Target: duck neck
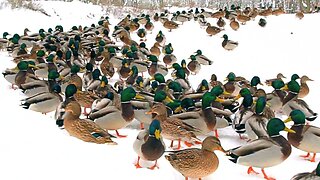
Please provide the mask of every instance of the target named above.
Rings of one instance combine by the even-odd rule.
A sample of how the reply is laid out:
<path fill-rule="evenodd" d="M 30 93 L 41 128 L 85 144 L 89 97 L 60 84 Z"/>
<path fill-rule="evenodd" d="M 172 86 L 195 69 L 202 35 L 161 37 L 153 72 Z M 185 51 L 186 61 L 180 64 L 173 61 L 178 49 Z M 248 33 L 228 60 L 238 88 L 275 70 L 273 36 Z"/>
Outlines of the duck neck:
<path fill-rule="evenodd" d="M 290 156 L 292 148 L 291 147 L 291 146 L 287 140 L 288 139 L 286 139 L 282 136 L 278 134 L 279 135 L 270 136 L 270 138 L 276 142 L 280 147 L 281 145 L 281 151 L 283 155 L 282 157 L 283 159 L 284 160 L 288 158 Z"/>
<path fill-rule="evenodd" d="M 290 101 L 297 98 L 298 93 L 289 92 L 284 98 L 283 101 L 283 105 L 284 105 Z"/>
<path fill-rule="evenodd" d="M 129 122 L 133 120 L 134 118 L 134 110 L 132 106 L 130 101 L 126 102 L 121 102 L 121 107 L 122 111 L 121 112 L 122 116 L 125 120 Z"/>
<path fill-rule="evenodd" d="M 209 130 L 214 130 L 214 129 L 216 125 L 216 117 L 211 107 L 209 106 L 207 107 L 202 110 L 203 112 L 204 120 L 207 125 Z"/>

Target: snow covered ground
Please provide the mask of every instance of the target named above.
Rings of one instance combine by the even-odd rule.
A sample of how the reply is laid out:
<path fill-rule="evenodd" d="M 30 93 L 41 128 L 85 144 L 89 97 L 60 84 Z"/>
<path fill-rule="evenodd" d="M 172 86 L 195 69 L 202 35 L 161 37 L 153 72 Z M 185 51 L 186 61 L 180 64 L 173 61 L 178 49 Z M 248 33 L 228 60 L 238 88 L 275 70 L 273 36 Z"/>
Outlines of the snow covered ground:
<path fill-rule="evenodd" d="M 79 180 L 116 178 L 121 179 L 183 179 L 183 176 L 173 169 L 169 163 L 162 157 L 159 161 L 160 169 L 152 171 L 147 169 L 136 169 L 133 164 L 138 158 L 131 147 L 138 131 L 131 129 L 126 129 L 119 131 L 123 134 L 128 134 L 128 138 L 116 139 L 117 146 L 100 145 L 85 143 L 68 135 L 65 131 L 59 129 L 55 124 L 52 113 L 45 115 L 20 108 L 20 100 L 25 96 L 18 90 L 14 91 L 9 88 L 10 84 L 1 76 L 0 81 L 0 105 L 1 113 L 0 138 L 0 179 L 7 180 L 38 180 L 75 179 Z M 305 15 L 305 19 L 299 20 L 292 15 L 273 16 L 267 18 L 267 25 L 264 29 L 257 25 L 258 19 L 247 23 L 236 32 L 226 25 L 226 30 L 213 37 L 209 37 L 196 21 L 187 22 L 178 29 L 170 33 L 162 29 L 167 38 L 167 43 L 172 42 L 174 53 L 179 59 L 187 58 L 198 49 L 202 50 L 204 54 L 215 62 L 212 66 L 202 67 L 201 73 L 190 78 L 194 89 L 203 78 L 209 79 L 212 73 L 216 74 L 219 80 L 223 80 L 230 71 L 249 79 L 255 75 L 259 75 L 262 80 L 275 77 L 277 73 L 281 72 L 288 78 L 294 73 L 301 75 L 307 75 L 315 81 L 309 83 L 311 92 L 305 99 L 314 111 L 319 113 L 318 97 L 320 93 L 319 88 L 320 77 L 318 73 L 319 46 L 320 38 L 318 34 L 320 30 L 318 23 L 320 14 Z M 47 29 L 61 23 L 66 30 L 75 25 L 89 26 L 93 23 L 97 23 L 100 16 L 104 14 L 103 10 L 98 6 L 84 4 L 76 1 L 68 3 L 46 1 L 40 2 L 51 17 L 46 16 L 40 13 L 21 9 L 16 10 L 6 9 L 0 10 L 0 33 L 7 31 L 12 34 L 17 33 L 22 33 L 24 28 L 28 27 L 32 32 L 37 32 L 39 28 Z M 313 170 L 318 165 L 297 157 L 304 153 L 294 148 L 292 154 L 284 163 L 265 170 L 269 175 L 281 180 L 287 180 L 297 173 Z M 217 171 L 206 179 L 263 179 L 262 175 L 246 175 L 247 167 L 234 164 L 220 152 L 216 152 L 220 161 L 220 165 Z M 222 145 L 226 150 L 245 143 L 241 141 L 230 127 L 219 131 Z M 223 32 L 227 34 L 231 40 L 239 41 L 239 46 L 233 52 L 225 51 L 221 45 Z M 6 52 L 0 52 L 0 70 L 14 66 Z M 156 33 L 146 35 L 148 40 L 146 43 L 149 48 L 153 45 Z M 160 23 L 156 23 L 156 30 L 162 27 Z M 319 118 L 312 124 L 319 126 Z M 115 24 L 117 20 L 111 18 L 111 24 Z M 132 36 L 138 41 L 138 36 Z M 214 24 L 216 20 L 210 19 Z"/>

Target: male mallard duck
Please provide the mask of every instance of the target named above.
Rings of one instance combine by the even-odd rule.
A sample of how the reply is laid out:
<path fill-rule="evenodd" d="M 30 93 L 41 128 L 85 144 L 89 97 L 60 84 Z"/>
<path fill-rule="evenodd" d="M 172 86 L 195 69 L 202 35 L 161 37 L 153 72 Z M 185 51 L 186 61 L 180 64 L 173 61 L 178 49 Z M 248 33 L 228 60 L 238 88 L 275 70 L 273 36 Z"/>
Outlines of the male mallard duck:
<path fill-rule="evenodd" d="M 227 76 L 227 83 L 226 83 L 223 85 L 226 92 L 230 94 L 230 95 L 235 97 L 236 96 L 238 95 L 241 89 L 241 88 L 237 81 L 236 82 L 236 77 L 234 73 L 232 72 L 230 72 Z"/>
<path fill-rule="evenodd" d="M 318 163 L 317 167 L 314 171 L 310 172 L 301 173 L 297 174 L 290 179 L 292 180 L 310 180 L 314 179 L 315 180 L 320 178 L 320 163 Z"/>
<path fill-rule="evenodd" d="M 163 62 L 164 62 L 166 66 L 170 66 L 177 61 L 177 59 L 175 55 L 173 54 L 172 54 L 174 50 L 173 51 L 172 44 L 170 43 L 163 48 L 165 49 L 163 49 L 165 54 L 163 58 Z"/>
<path fill-rule="evenodd" d="M 315 162 L 316 153 L 320 152 L 320 138 L 319 136 L 320 132 L 320 128 L 315 126 L 309 125 L 307 125 L 305 120 L 306 118 L 303 112 L 299 110 L 293 110 L 289 115 L 288 119 L 283 122 L 288 122 L 293 121 L 295 125 L 292 125 L 291 130 L 295 131 L 296 133 L 287 135 L 288 140 L 291 145 L 299 149 L 308 153 L 306 156 L 301 156 L 306 158 L 309 157 L 310 153 L 313 153 L 313 157 L 309 160 L 312 162 Z"/>
<path fill-rule="evenodd" d="M 271 180 L 272 178 L 267 176 L 264 170 L 264 168 L 275 166 L 281 163 L 289 157 L 291 153 L 291 146 L 287 140 L 283 136 L 278 133 L 281 131 L 286 131 L 290 133 L 294 133 L 294 131 L 287 128 L 283 122 L 283 121 L 277 118 L 273 118 L 268 121 L 267 127 L 267 132 L 270 137 L 262 137 L 256 140 L 254 140 L 242 146 L 229 150 L 228 154 L 231 158 L 230 161 L 235 162 L 233 163 L 249 166 L 247 173 L 256 173 L 252 167 L 262 168 L 261 169 L 265 179 Z"/>
<path fill-rule="evenodd" d="M 177 12 L 173 14 L 173 16 L 171 20 L 173 21 L 177 21 L 182 23 L 182 24 L 187 21 L 190 21 L 191 19 L 192 18 L 185 13 L 183 14 L 179 12 L 181 11 L 177 11 Z"/>
<path fill-rule="evenodd" d="M 284 83 L 282 80 L 274 80 L 272 83 L 272 87 L 275 89 L 272 92 L 267 94 L 267 101 L 270 106 L 270 110 L 271 109 L 276 113 L 281 111 L 282 107 L 282 102 L 285 96 L 286 96 L 286 92 L 280 89 L 283 88 L 285 84 Z"/>
<path fill-rule="evenodd" d="M 205 79 L 204 78 L 198 86 L 196 90 L 197 93 L 203 93 L 209 90 L 209 85 L 207 80 Z"/>
<path fill-rule="evenodd" d="M 8 32 L 4 32 L 3 34 L 3 38 L 0 38 L 0 50 L 5 49 L 8 45 L 9 41 L 7 37 L 9 34 Z"/>
<path fill-rule="evenodd" d="M 152 33 L 153 28 L 154 30 L 154 25 L 151 21 L 150 18 L 147 18 L 147 21 L 144 27 L 145 27 L 146 30 L 151 32 Z"/>
<path fill-rule="evenodd" d="M 126 80 L 126 84 L 132 86 L 135 82 L 138 76 L 138 68 L 136 66 L 132 66 L 130 71 L 129 76 Z"/>
<path fill-rule="evenodd" d="M 31 63 L 32 62 L 22 61 L 17 64 L 17 69 L 18 67 L 19 71 L 16 75 L 14 84 L 21 88 L 22 83 L 23 84 L 37 80 L 39 80 L 34 74 L 34 72 L 32 68 L 36 68 L 34 67 L 36 66 Z"/>
<path fill-rule="evenodd" d="M 222 19 L 224 18 L 220 17 L 217 22 L 217 25 L 221 28 L 223 28 L 226 24 L 226 22 Z"/>
<path fill-rule="evenodd" d="M 300 86 L 301 86 L 298 96 L 298 98 L 303 98 L 309 94 L 309 88 L 306 82 L 309 81 L 314 81 L 308 77 L 304 75 L 304 76 L 301 77 L 300 82 Z"/>
<path fill-rule="evenodd" d="M 121 94 L 121 107 L 120 109 L 115 106 L 108 106 L 98 111 L 94 112 L 89 115 L 90 119 L 94 120 L 96 123 L 104 129 L 109 130 L 116 130 L 117 136 L 122 137 L 124 136 L 119 135 L 118 130 L 128 125 L 134 118 L 134 110 L 130 102 L 134 97 L 138 98 L 140 97 L 135 91 L 132 87 L 128 87 L 122 91 Z"/>
<path fill-rule="evenodd" d="M 300 19 L 300 20 L 304 18 L 304 16 L 303 12 L 299 11 L 300 12 L 297 12 L 295 16 Z"/>
<path fill-rule="evenodd" d="M 118 69 L 118 71 L 120 79 L 125 79 L 129 77 L 130 75 L 130 68 L 129 63 L 130 63 L 128 59 L 123 59 L 122 61 L 122 65 L 120 69 Z"/>
<path fill-rule="evenodd" d="M 223 36 L 224 39 L 222 43 L 222 47 L 227 50 L 229 51 L 235 49 L 238 45 L 239 43 L 228 39 L 228 37 L 225 33 Z"/>
<path fill-rule="evenodd" d="M 261 81 L 259 76 L 256 76 L 252 77 L 252 78 L 250 82 L 250 90 L 251 94 L 255 94 L 255 93 L 257 90 L 257 86 L 259 85 L 263 85 L 261 82 Z"/>
<path fill-rule="evenodd" d="M 200 63 L 196 60 L 196 56 L 195 55 L 191 55 L 190 57 L 191 61 L 189 62 L 187 66 L 189 70 L 191 73 L 191 74 L 195 75 L 200 71 L 201 67 Z"/>
<path fill-rule="evenodd" d="M 175 70 L 174 77 L 175 75 L 175 77 L 174 81 L 179 83 L 184 90 L 185 93 L 190 93 L 194 91 L 190 84 L 190 82 L 186 79 L 186 75 L 184 70 L 179 64 L 175 63 L 174 62 L 173 67 Z"/>
<path fill-rule="evenodd" d="M 300 86 L 295 80 L 291 80 L 283 89 L 289 91 L 287 95 L 284 98 L 282 102 L 282 110 L 285 115 L 290 116 L 288 115 L 292 112 L 290 111 L 297 109 L 302 111 L 305 115 L 307 120 L 309 121 L 313 121 L 317 118 L 318 114 L 313 112 L 305 101 L 297 98 L 298 94 L 300 91 Z"/>
<path fill-rule="evenodd" d="M 161 32 L 163 31 L 159 31 L 155 39 L 158 44 L 158 45 L 163 46 L 165 45 L 166 39 L 165 35 Z"/>
<path fill-rule="evenodd" d="M 143 28 L 141 28 L 137 31 L 137 35 L 140 37 L 140 41 L 146 41 L 146 35 L 147 33 L 145 29 Z"/>
<path fill-rule="evenodd" d="M 199 180 L 204 177 L 209 175 L 215 172 L 218 167 L 219 163 L 218 158 L 214 152 L 216 149 L 225 153 L 226 152 L 221 145 L 220 141 L 217 137 L 209 136 L 203 140 L 201 149 L 196 148 L 192 148 L 183 150 L 170 152 L 168 155 L 165 155 L 165 158 L 169 161 L 172 166 L 184 176 L 186 180 L 189 178 L 199 178 Z"/>
<path fill-rule="evenodd" d="M 273 81 L 277 80 L 277 79 L 282 81 L 283 78 L 287 78 L 281 73 L 278 73 L 276 77 L 277 78 L 271 79 L 267 79 L 265 82 L 265 84 L 271 86 Z"/>
<path fill-rule="evenodd" d="M 217 34 L 221 32 L 223 30 L 221 29 L 220 28 L 215 26 L 211 26 L 210 22 L 209 24 L 208 22 L 207 25 L 206 31 L 209 36 L 212 36 Z"/>
<path fill-rule="evenodd" d="M 25 102 L 20 105 L 24 107 L 22 108 L 28 109 L 45 114 L 55 110 L 59 104 L 61 101 L 62 103 L 62 97 L 58 94 L 61 93 L 61 87 L 57 84 L 55 84 L 50 92 L 46 92 L 40 93 L 22 100 L 20 100 Z"/>
<path fill-rule="evenodd" d="M 240 26 L 239 22 L 236 21 L 234 17 L 233 20 L 232 18 L 230 22 L 230 26 L 233 30 L 237 31 L 238 30 Z"/>
<path fill-rule="evenodd" d="M 153 76 L 158 73 L 163 74 L 161 75 L 166 76 L 168 73 L 168 67 L 167 69 L 164 65 L 158 64 L 158 60 L 157 56 L 153 55 L 151 55 L 148 57 L 151 62 L 150 66 L 148 70 L 148 72 L 150 76 Z"/>
<path fill-rule="evenodd" d="M 86 70 L 83 75 L 83 85 L 84 89 L 87 89 L 89 85 L 89 83 L 92 79 L 93 65 L 92 63 L 87 63 L 86 66 Z"/>
<path fill-rule="evenodd" d="M 178 145 L 177 149 L 180 149 L 181 145 L 180 143 L 181 141 L 185 141 L 186 146 L 191 146 L 191 144 L 186 142 L 199 141 L 197 137 L 195 136 L 194 132 L 198 131 L 197 129 L 185 123 L 181 120 L 177 118 L 172 117 L 168 117 L 167 110 L 166 106 L 162 103 L 158 103 L 153 105 L 151 109 L 146 113 L 149 114 L 153 114 L 155 119 L 157 119 L 161 122 L 162 134 L 165 139 L 167 139 L 171 140 L 171 146 L 169 147 L 173 147 L 173 142 L 174 140 L 178 140 Z"/>
<path fill-rule="evenodd" d="M 169 21 L 167 18 L 163 23 L 163 25 L 167 30 L 168 28 L 170 33 L 172 30 L 173 29 L 177 29 L 179 26 L 180 25 L 176 23 L 173 21 Z"/>
<path fill-rule="evenodd" d="M 209 59 L 205 56 L 203 55 L 201 50 L 200 49 L 195 52 L 196 53 L 195 57 L 198 62 L 203 65 L 212 65 L 213 63 L 213 61 Z"/>
<path fill-rule="evenodd" d="M 77 102 L 73 101 L 68 104 L 65 109 L 64 124 L 64 126 L 66 130 L 70 135 L 75 137 L 83 141 L 87 142 L 91 142 L 99 144 L 110 144 L 115 145 L 118 143 L 116 143 L 111 140 L 111 136 L 108 132 L 104 130 L 95 123 L 93 121 L 86 119 L 79 119 L 79 117 L 81 113 L 81 107 Z"/>
<path fill-rule="evenodd" d="M 206 27 L 208 22 L 206 20 L 204 15 L 200 14 L 201 15 L 197 16 L 197 20 L 201 28 L 205 27 L 205 25 Z"/>
<path fill-rule="evenodd" d="M 151 123 L 148 130 L 144 130 L 139 133 L 135 141 L 134 142 L 133 147 L 134 151 L 138 154 L 138 159 L 136 165 L 135 163 L 136 168 L 142 168 L 139 163 L 140 158 L 144 160 L 151 161 L 155 161 L 155 164 L 151 167 L 148 168 L 150 169 L 159 168 L 157 165 L 157 161 L 163 154 L 165 150 L 165 145 L 162 139 L 161 134 L 162 129 L 161 128 L 160 121 L 156 119 L 154 119 Z"/>

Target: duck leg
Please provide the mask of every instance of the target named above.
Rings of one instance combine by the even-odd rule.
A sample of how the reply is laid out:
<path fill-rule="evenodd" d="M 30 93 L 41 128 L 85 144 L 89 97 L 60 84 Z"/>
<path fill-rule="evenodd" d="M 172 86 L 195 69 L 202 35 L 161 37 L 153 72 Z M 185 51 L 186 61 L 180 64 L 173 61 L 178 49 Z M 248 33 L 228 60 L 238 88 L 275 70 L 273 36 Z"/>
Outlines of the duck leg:
<path fill-rule="evenodd" d="M 268 180 L 275 180 L 277 179 L 267 176 L 267 175 L 264 170 L 264 168 L 261 169 L 261 170 L 263 174 L 265 179 Z"/>
<path fill-rule="evenodd" d="M 140 129 L 143 130 L 144 130 L 144 123 L 140 123 Z"/>
<path fill-rule="evenodd" d="M 122 138 L 124 138 L 128 136 L 126 135 L 120 135 L 117 129 L 116 131 L 115 129 L 117 137 Z"/>
<path fill-rule="evenodd" d="M 214 130 L 215 135 L 218 139 L 219 137 L 218 130 L 216 130 L 218 129 Z"/>
<path fill-rule="evenodd" d="M 173 148 L 173 144 L 174 140 L 172 140 L 170 146 L 170 148 Z"/>
<path fill-rule="evenodd" d="M 157 165 L 157 160 L 156 160 L 154 165 L 148 168 L 151 170 L 154 170 L 156 168 L 160 169 L 159 168 Z"/>
<path fill-rule="evenodd" d="M 91 108 L 88 108 L 84 107 L 84 113 L 82 113 L 86 116 L 88 116 L 90 114 L 91 110 Z M 90 109 L 89 113 L 87 113 L 87 109 Z"/>
<path fill-rule="evenodd" d="M 300 157 L 304 158 L 308 158 L 310 155 L 309 151 L 307 154 L 308 155 L 301 155 Z"/>
<path fill-rule="evenodd" d="M 138 159 L 136 164 L 135 165 L 136 168 L 142 168 L 142 165 L 141 167 L 139 163 L 140 159 L 140 156 L 138 156 Z"/>
<path fill-rule="evenodd" d="M 316 153 L 313 153 L 313 157 L 311 158 L 310 162 L 315 162 Z"/>
<path fill-rule="evenodd" d="M 193 144 L 189 142 L 185 141 L 184 140 L 184 144 L 188 147 L 191 147 Z"/>
<path fill-rule="evenodd" d="M 258 172 L 254 171 L 255 170 L 251 167 L 253 166 L 250 166 L 247 171 L 247 174 L 252 174 L 250 173 L 256 174 L 260 174 Z"/>

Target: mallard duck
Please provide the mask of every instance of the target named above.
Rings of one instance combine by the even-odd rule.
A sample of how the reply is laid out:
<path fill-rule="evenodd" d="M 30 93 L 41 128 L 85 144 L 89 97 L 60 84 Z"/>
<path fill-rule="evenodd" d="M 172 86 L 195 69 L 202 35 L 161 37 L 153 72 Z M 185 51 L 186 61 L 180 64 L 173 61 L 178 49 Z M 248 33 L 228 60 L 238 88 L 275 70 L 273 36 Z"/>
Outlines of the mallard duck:
<path fill-rule="evenodd" d="M 170 152 L 168 155 L 165 155 L 165 158 L 169 161 L 172 166 L 184 176 L 186 180 L 189 178 L 198 178 L 200 179 L 209 175 L 215 172 L 218 167 L 219 163 L 218 158 L 214 152 L 216 149 L 225 153 L 226 152 L 221 145 L 220 141 L 217 137 L 209 136 L 203 140 L 201 149 L 195 148 L 188 149 L 177 151 Z"/>
<path fill-rule="evenodd" d="M 217 34 L 221 32 L 223 30 L 221 29 L 220 28 L 215 26 L 211 26 L 211 24 L 209 23 L 207 23 L 206 33 L 210 36 L 216 35 Z"/>
<path fill-rule="evenodd" d="M 99 97 L 92 92 L 88 91 L 82 91 L 78 90 L 74 96 L 75 100 L 83 107 L 84 107 L 84 115 L 88 116 L 87 115 L 90 113 L 87 113 L 86 109 L 91 109 L 92 104 L 94 101 L 95 100 L 99 98 Z"/>
<path fill-rule="evenodd" d="M 92 76 L 93 68 L 93 64 L 91 63 L 87 63 L 86 66 L 86 70 L 83 75 L 83 85 L 84 89 L 87 89 L 89 85 L 89 83 L 92 79 L 93 78 Z"/>
<path fill-rule="evenodd" d="M 264 168 L 275 166 L 281 163 L 289 157 L 291 153 L 291 146 L 287 140 L 283 136 L 278 133 L 281 131 L 286 131 L 289 133 L 294 133 L 294 131 L 287 128 L 283 122 L 283 121 L 277 118 L 273 118 L 268 121 L 267 127 L 267 132 L 270 137 L 262 137 L 256 140 L 254 140 L 242 146 L 229 150 L 230 161 L 235 162 L 233 163 L 249 166 L 247 173 L 257 173 L 253 169 L 253 167 L 261 168 L 263 174 L 265 179 L 274 179 L 266 175 Z"/>
<path fill-rule="evenodd" d="M 220 19 L 218 18 L 223 17 L 225 16 L 225 11 L 224 11 L 221 9 L 218 10 L 220 11 L 217 11 L 213 13 L 212 13 L 211 17 L 214 18 Z"/>
<path fill-rule="evenodd" d="M 204 78 L 198 86 L 196 90 L 197 93 L 203 93 L 209 90 L 209 85 L 207 80 L 205 79 Z"/>
<path fill-rule="evenodd" d="M 95 121 L 98 125 L 104 129 L 109 130 L 116 130 L 117 136 L 120 137 L 125 137 L 127 136 L 123 136 L 118 133 L 118 129 L 120 129 L 130 124 L 134 117 L 134 110 L 130 102 L 133 98 L 140 98 L 139 93 L 138 95 L 132 87 L 128 87 L 122 91 L 121 94 L 121 107 L 120 109 L 115 106 L 108 106 L 98 111 L 94 112 L 89 115 L 89 118 Z"/>
<path fill-rule="evenodd" d="M 217 25 L 222 28 L 226 25 L 226 22 L 222 19 L 224 18 L 220 17 L 217 22 Z"/>
<path fill-rule="evenodd" d="M 196 51 L 195 57 L 198 62 L 203 65 L 212 65 L 213 63 L 214 62 L 202 54 L 202 51 L 200 49 Z"/>
<path fill-rule="evenodd" d="M 208 25 L 207 24 L 208 22 L 206 20 L 204 15 L 200 14 L 201 15 L 197 16 L 197 21 L 202 29 L 203 28 Z"/>
<path fill-rule="evenodd" d="M 240 85 L 237 83 L 236 79 L 236 75 L 232 72 L 230 72 L 227 76 L 227 84 L 226 82 L 223 86 L 226 92 L 230 94 L 232 96 L 236 97 L 239 93 L 241 89 Z"/>
<path fill-rule="evenodd" d="M 186 79 L 186 75 L 184 70 L 178 63 L 174 63 L 172 67 L 175 69 L 174 77 L 175 77 L 174 81 L 178 82 L 184 90 L 185 93 L 192 93 L 194 91 L 190 84 L 190 82 Z"/>
<path fill-rule="evenodd" d="M 61 101 L 62 103 L 62 97 L 58 94 L 61 93 L 61 87 L 57 84 L 52 87 L 52 90 L 53 91 L 40 93 L 22 100 L 20 100 L 24 102 L 21 105 L 23 108 L 28 109 L 45 114 L 55 110 L 59 104 Z"/>
<path fill-rule="evenodd" d="M 263 10 L 258 13 L 260 16 L 266 16 L 264 17 L 272 15 L 272 7 L 268 7 L 267 9 Z"/>
<path fill-rule="evenodd" d="M 138 68 L 136 66 L 132 66 L 130 71 L 129 76 L 126 80 L 126 84 L 129 85 L 131 85 L 132 86 L 135 82 L 138 76 Z"/>
<path fill-rule="evenodd" d="M 249 86 L 251 94 L 255 94 L 255 93 L 257 90 L 257 86 L 259 85 L 263 85 L 261 82 L 260 77 L 259 76 L 256 76 L 252 77 L 252 78 L 250 82 L 250 86 Z"/>
<path fill-rule="evenodd" d="M 64 124 L 65 129 L 70 135 L 79 139 L 86 142 L 90 142 L 100 144 L 107 144 L 116 145 L 117 143 L 112 141 L 111 137 L 113 137 L 105 130 L 104 130 L 95 123 L 93 121 L 86 119 L 80 119 L 79 117 L 81 113 L 81 107 L 78 102 L 73 101 L 68 104 L 65 109 Z"/>
<path fill-rule="evenodd" d="M 159 21 L 159 17 L 160 18 L 158 13 L 156 13 L 153 15 L 153 19 L 155 22 Z"/>
<path fill-rule="evenodd" d="M 0 50 L 5 49 L 8 45 L 9 41 L 7 37 L 9 34 L 8 32 L 4 32 L 3 35 L 2 39 L 1 37 L 0 40 Z"/>
<path fill-rule="evenodd" d="M 191 73 L 191 74 L 195 75 L 200 71 L 201 67 L 200 63 L 196 60 L 196 56 L 195 55 L 191 55 L 190 57 L 191 61 L 189 62 L 187 66 L 189 70 Z"/>
<path fill-rule="evenodd" d="M 147 33 L 145 29 L 143 28 L 141 28 L 137 31 L 137 35 L 140 37 L 140 41 L 146 41 L 146 35 Z"/>
<path fill-rule="evenodd" d="M 291 130 L 295 131 L 296 133 L 287 135 L 288 140 L 291 145 L 303 151 L 307 152 L 309 153 L 305 156 L 301 156 L 306 158 L 309 157 L 310 153 L 313 153 L 313 157 L 309 160 L 312 162 L 315 162 L 316 153 L 320 152 L 320 138 L 319 136 L 320 132 L 320 128 L 318 127 L 306 124 L 306 117 L 302 111 L 298 110 L 293 110 L 289 115 L 288 119 L 283 122 L 288 122 L 293 121 L 294 123 L 291 128 Z"/>
<path fill-rule="evenodd" d="M 266 85 L 271 86 L 273 81 L 277 80 L 277 79 L 282 81 L 283 78 L 287 78 L 281 73 L 278 73 L 276 77 L 277 78 L 271 79 L 267 79 L 265 82 Z"/>
<path fill-rule="evenodd" d="M 153 55 L 150 55 L 148 58 L 151 62 L 150 66 L 148 70 L 149 75 L 152 76 L 153 76 L 158 73 L 163 74 L 161 75 L 166 76 L 168 73 L 168 67 L 167 69 L 164 65 L 158 64 L 158 60 L 157 56 Z"/>
<path fill-rule="evenodd" d="M 304 76 L 301 77 L 300 82 L 300 86 L 301 86 L 298 96 L 298 98 L 303 98 L 309 94 L 309 88 L 306 82 L 309 81 L 314 81 L 308 77 L 304 75 Z"/>
<path fill-rule="evenodd" d="M 250 21 L 250 17 L 247 16 L 242 14 L 238 14 L 236 18 L 239 22 L 241 22 L 242 25 L 245 25 L 247 21 Z"/>
<path fill-rule="evenodd" d="M 261 18 L 260 18 L 258 23 L 261 27 L 265 27 L 267 23 L 267 21 L 265 19 Z"/>
<path fill-rule="evenodd" d="M 218 82 L 217 78 L 216 74 L 212 74 L 210 79 L 210 83 L 211 87 L 214 87 L 218 85 L 223 85 L 219 80 Z"/>
<path fill-rule="evenodd" d="M 33 68 L 37 67 L 31 63 L 33 62 L 22 61 L 17 64 L 17 69 L 18 67 L 19 71 L 16 75 L 14 84 L 20 88 L 21 88 L 22 83 L 23 84 L 37 80 L 39 80 L 34 74 Z"/>
<path fill-rule="evenodd" d="M 172 44 L 170 43 L 164 47 L 164 52 L 165 54 L 163 58 L 163 62 L 164 62 L 166 66 L 170 66 L 177 61 L 177 59 L 175 55 L 173 54 L 172 54 L 174 50 L 173 51 Z"/>
<path fill-rule="evenodd" d="M 92 78 L 87 84 L 87 88 L 85 88 L 85 90 L 92 91 L 96 90 L 99 86 L 100 85 L 100 81 L 101 71 L 98 69 L 96 69 L 92 71 L 91 76 L 92 74 Z"/>
<path fill-rule="evenodd" d="M 170 33 L 172 30 L 173 29 L 177 29 L 179 26 L 180 25 L 176 23 L 173 21 L 169 21 L 167 18 L 163 23 L 163 25 L 167 30 L 168 28 Z"/>
<path fill-rule="evenodd" d="M 292 177 L 291 180 L 307 180 L 311 179 L 310 180 L 314 179 L 315 180 L 320 178 L 320 164 L 319 162 L 315 170 L 311 172 L 299 173 Z"/>
<path fill-rule="evenodd" d="M 159 31 L 155 39 L 158 44 L 158 45 L 163 46 L 164 46 L 166 42 L 166 38 L 164 34 L 163 35 L 162 31 Z"/>
<path fill-rule="evenodd" d="M 138 18 L 134 18 L 134 19 L 130 21 L 129 28 L 130 26 L 130 32 L 133 32 L 139 29 L 140 25 L 138 22 L 140 20 Z"/>
<path fill-rule="evenodd" d="M 237 31 L 240 27 L 239 21 L 238 23 L 235 19 L 234 17 L 233 20 L 232 18 L 230 22 L 230 26 L 233 30 Z"/>
<path fill-rule="evenodd" d="M 71 73 L 69 77 L 64 78 L 63 83 L 62 81 L 63 85 L 65 82 L 68 86 L 68 84 L 72 84 L 76 85 L 77 89 L 81 91 L 82 89 L 83 82 L 82 79 L 77 73 L 80 72 L 80 67 L 77 65 L 73 65 L 71 68 Z"/>
<path fill-rule="evenodd" d="M 223 36 L 224 39 L 222 43 L 222 47 L 227 50 L 229 51 L 235 49 L 238 45 L 239 43 L 228 39 L 228 37 L 225 33 Z"/>
<path fill-rule="evenodd" d="M 163 154 L 165 150 L 165 145 L 162 139 L 161 134 L 162 129 L 161 128 L 160 121 L 156 119 L 154 119 L 151 123 L 148 129 L 149 130 L 144 130 L 139 133 L 135 141 L 134 142 L 133 147 L 134 151 L 138 154 L 138 159 L 136 164 L 135 165 L 136 168 L 142 168 L 139 163 L 140 158 L 144 160 L 151 161 L 155 161 L 155 164 L 148 168 L 152 170 L 156 168 L 160 168 L 157 166 L 157 161 Z"/>
<path fill-rule="evenodd" d="M 151 21 L 150 18 L 147 18 L 147 22 L 146 22 L 145 26 L 144 26 L 147 31 L 150 31 L 151 34 L 153 29 L 154 29 L 154 25 Z"/>
<path fill-rule="evenodd" d="M 287 90 L 289 91 L 287 95 L 284 98 L 282 102 L 282 110 L 285 115 L 290 116 L 288 115 L 292 112 L 290 111 L 297 109 L 302 111 L 305 115 L 307 120 L 309 121 L 313 121 L 317 118 L 318 114 L 312 111 L 308 105 L 304 100 L 300 99 L 297 98 L 298 94 L 300 91 L 300 86 L 296 81 L 292 80 L 286 85 L 286 86 L 281 89 Z"/>
<path fill-rule="evenodd" d="M 129 63 L 130 63 L 128 59 L 123 59 L 122 61 L 122 65 L 120 69 L 118 69 L 118 71 L 120 79 L 125 79 L 129 77 L 130 73 L 130 68 Z"/>
<path fill-rule="evenodd" d="M 191 146 L 191 144 L 187 142 L 199 141 L 199 139 L 195 136 L 194 132 L 198 131 L 197 129 L 185 123 L 179 119 L 177 118 L 172 117 L 168 117 L 167 110 L 166 106 L 162 103 L 158 103 L 153 105 L 151 109 L 146 113 L 149 114 L 153 114 L 154 118 L 159 120 L 161 125 L 162 131 L 162 136 L 166 139 L 172 140 L 171 141 L 171 146 L 169 147 L 173 147 L 173 142 L 174 140 L 178 140 L 178 145 L 177 149 L 178 149 L 182 148 L 180 143 L 181 141 L 185 141 L 186 146 Z"/>
<path fill-rule="evenodd" d="M 296 13 L 295 15 L 299 20 L 300 18 L 300 20 L 304 18 L 304 16 L 303 12 L 300 11 Z"/>
<path fill-rule="evenodd" d="M 172 18 L 171 21 L 177 21 L 182 23 L 182 24 L 187 21 L 190 21 L 191 19 L 191 17 L 186 14 L 183 14 L 179 12 L 181 11 L 176 11 L 178 12 L 174 13 Z"/>
<path fill-rule="evenodd" d="M 270 106 L 271 109 L 276 113 L 281 111 L 282 109 L 282 102 L 285 96 L 286 96 L 286 92 L 280 89 L 283 88 L 285 86 L 284 82 L 281 80 L 274 80 L 272 83 L 272 87 L 275 89 L 272 92 L 267 94 L 267 101 Z"/>
<path fill-rule="evenodd" d="M 159 46 L 160 48 L 160 44 L 157 42 L 150 48 L 150 52 L 153 56 L 154 55 L 158 57 L 160 56 L 161 52 Z"/>

